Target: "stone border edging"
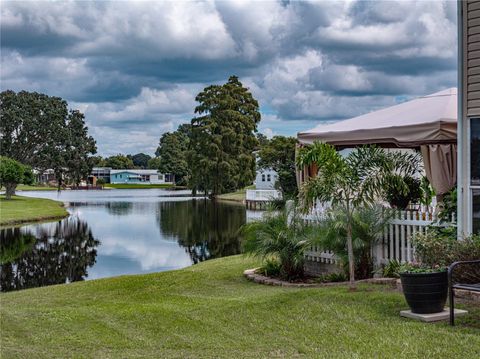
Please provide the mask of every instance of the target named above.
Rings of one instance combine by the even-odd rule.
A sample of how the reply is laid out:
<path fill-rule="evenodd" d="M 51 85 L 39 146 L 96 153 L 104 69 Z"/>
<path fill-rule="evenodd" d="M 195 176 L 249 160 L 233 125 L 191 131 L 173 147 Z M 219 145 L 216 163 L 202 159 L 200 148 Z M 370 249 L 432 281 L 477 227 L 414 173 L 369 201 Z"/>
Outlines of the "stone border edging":
<path fill-rule="evenodd" d="M 322 287 L 341 286 L 348 285 L 349 282 L 338 282 L 316 283 L 298 283 L 290 282 L 264 276 L 255 272 L 258 268 L 248 269 L 243 272 L 244 275 L 247 279 L 256 283 L 268 285 L 277 286 L 300 288 L 313 288 Z M 397 278 L 371 278 L 357 281 L 356 283 L 365 283 L 389 285 L 396 287 L 397 285 Z"/>

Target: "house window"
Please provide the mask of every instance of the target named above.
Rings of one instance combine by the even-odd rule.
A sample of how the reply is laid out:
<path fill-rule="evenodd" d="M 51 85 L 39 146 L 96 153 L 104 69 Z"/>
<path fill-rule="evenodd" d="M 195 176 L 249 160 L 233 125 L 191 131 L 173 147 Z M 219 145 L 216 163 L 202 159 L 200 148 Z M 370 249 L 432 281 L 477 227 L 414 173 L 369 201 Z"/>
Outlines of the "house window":
<path fill-rule="evenodd" d="M 475 118 L 470 120 L 470 179 L 472 199 L 471 213 L 472 233 L 480 234 L 480 118 Z"/>
<path fill-rule="evenodd" d="M 480 189 L 473 189 L 472 194 L 472 233 L 476 234 L 480 234 Z"/>
<path fill-rule="evenodd" d="M 269 173 L 267 176 L 267 181 L 270 182 L 271 180 L 271 176 Z"/>
<path fill-rule="evenodd" d="M 471 162 L 471 186 L 480 186 L 480 119 L 476 118 L 477 119 L 471 119 L 470 151 L 471 155 L 470 154 Z"/>
<path fill-rule="evenodd" d="M 262 174 L 262 182 L 265 182 L 265 174 Z"/>

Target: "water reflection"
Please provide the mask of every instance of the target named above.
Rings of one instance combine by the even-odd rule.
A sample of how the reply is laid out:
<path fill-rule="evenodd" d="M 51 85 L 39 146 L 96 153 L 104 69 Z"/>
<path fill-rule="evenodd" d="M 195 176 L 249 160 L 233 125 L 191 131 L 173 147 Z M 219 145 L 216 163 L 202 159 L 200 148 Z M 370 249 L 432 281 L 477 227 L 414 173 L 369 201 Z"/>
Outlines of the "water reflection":
<path fill-rule="evenodd" d="M 95 264 L 97 253 L 97 248 L 100 243 L 93 235 L 87 223 L 76 217 L 72 217 L 52 225 L 39 227 L 36 233 L 19 229 L 1 229 L 0 234 L 1 251 L 0 284 L 0 291 L 7 291 L 84 280 L 88 275 L 87 269 Z"/>
<path fill-rule="evenodd" d="M 241 245 L 238 234 L 238 229 L 244 224 L 246 219 L 245 208 L 241 206 L 209 201 L 204 199 L 202 200 L 179 202 L 159 202 L 158 207 L 157 216 L 161 230 L 165 235 L 169 235 L 176 239 L 189 255 L 193 263 L 197 263 L 208 259 L 237 254 L 241 252 Z"/>
<path fill-rule="evenodd" d="M 20 229 L 1 230 L 1 287 L 2 291 L 82 280 L 109 277 L 121 275 L 147 273 L 182 268 L 208 259 L 240 253 L 241 247 L 238 230 L 246 222 L 246 211 L 242 205 L 226 203 L 216 203 L 209 200 L 184 197 L 171 197 L 177 193 L 158 189 L 142 190 L 36 192 L 26 192 L 21 195 L 55 199 L 67 203 L 67 209 L 72 214 L 69 218 L 56 223 L 48 223 L 24 226 Z"/>

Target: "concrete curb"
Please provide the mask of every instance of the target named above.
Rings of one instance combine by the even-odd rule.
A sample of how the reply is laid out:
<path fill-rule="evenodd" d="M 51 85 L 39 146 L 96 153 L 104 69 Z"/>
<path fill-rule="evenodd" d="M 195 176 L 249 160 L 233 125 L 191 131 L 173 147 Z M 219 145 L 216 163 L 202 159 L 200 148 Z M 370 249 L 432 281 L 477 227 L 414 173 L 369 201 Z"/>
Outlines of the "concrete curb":
<path fill-rule="evenodd" d="M 244 276 L 249 280 L 259 284 L 287 287 L 300 288 L 313 288 L 324 287 L 341 286 L 345 286 L 349 284 L 349 282 L 342 282 L 320 283 L 297 283 L 285 281 L 278 279 L 272 278 L 256 273 L 258 267 L 253 269 L 248 269 L 243 272 Z M 393 287 L 397 287 L 397 279 L 393 278 L 372 278 L 368 279 L 356 281 L 356 283 L 365 283 L 385 285 L 390 285 Z"/>

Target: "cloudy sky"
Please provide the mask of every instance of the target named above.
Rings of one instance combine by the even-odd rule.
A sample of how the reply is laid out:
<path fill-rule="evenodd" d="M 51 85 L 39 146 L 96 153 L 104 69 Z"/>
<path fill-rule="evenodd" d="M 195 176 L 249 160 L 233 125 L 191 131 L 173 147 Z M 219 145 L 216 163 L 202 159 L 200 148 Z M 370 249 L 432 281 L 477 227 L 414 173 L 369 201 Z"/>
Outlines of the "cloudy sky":
<path fill-rule="evenodd" d="M 347 118 L 456 85 L 456 1 L 381 2 L 367 1 L 317 1 L 313 2 L 273 1 L 219 1 L 171 2 L 157 1 L 37 2 L 1 1 L 1 89 L 37 91 L 65 98 L 71 107 L 84 111 L 92 135 L 96 138 L 100 154 L 154 152 L 160 135 L 192 119 L 196 94 L 208 84 L 225 82 L 232 73 L 238 76 L 260 102 L 262 114 L 259 130 L 269 136 L 277 134 L 288 135 L 313 127 L 322 121 L 332 121 Z"/>

